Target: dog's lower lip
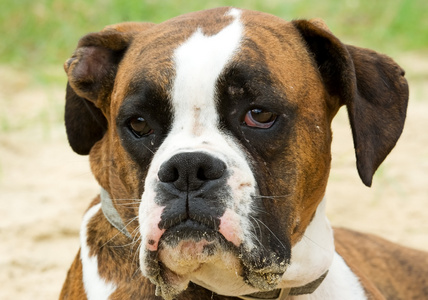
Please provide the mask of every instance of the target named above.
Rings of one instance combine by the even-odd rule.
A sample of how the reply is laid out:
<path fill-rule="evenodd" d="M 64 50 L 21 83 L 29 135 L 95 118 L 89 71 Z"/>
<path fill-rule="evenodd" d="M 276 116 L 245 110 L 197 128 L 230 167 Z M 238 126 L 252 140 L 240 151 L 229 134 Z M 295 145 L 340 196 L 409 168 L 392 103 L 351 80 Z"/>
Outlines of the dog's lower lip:
<path fill-rule="evenodd" d="M 212 229 L 201 223 L 189 219 L 187 220 L 167 229 L 161 238 L 161 241 L 168 244 L 173 243 L 177 243 L 183 240 L 191 240 L 198 241 L 204 239 L 210 241 L 220 237 L 221 235 L 216 230 Z"/>
<path fill-rule="evenodd" d="M 230 246 L 226 246 L 230 243 L 216 230 L 208 227 L 203 224 L 197 222 L 189 219 L 170 228 L 165 231 L 160 240 L 159 246 L 159 250 L 163 248 L 166 245 L 174 247 L 178 245 L 179 242 L 187 240 L 197 242 L 204 240 L 208 242 L 216 241 L 225 247 L 229 249 Z"/>
<path fill-rule="evenodd" d="M 190 214 L 190 215 L 186 212 L 165 220 L 161 220 L 159 224 L 159 228 L 167 230 L 174 227 L 179 226 L 182 224 L 186 224 L 190 227 L 194 227 L 198 224 L 211 230 L 217 230 L 220 221 L 214 217 L 210 215 L 204 215 Z"/>

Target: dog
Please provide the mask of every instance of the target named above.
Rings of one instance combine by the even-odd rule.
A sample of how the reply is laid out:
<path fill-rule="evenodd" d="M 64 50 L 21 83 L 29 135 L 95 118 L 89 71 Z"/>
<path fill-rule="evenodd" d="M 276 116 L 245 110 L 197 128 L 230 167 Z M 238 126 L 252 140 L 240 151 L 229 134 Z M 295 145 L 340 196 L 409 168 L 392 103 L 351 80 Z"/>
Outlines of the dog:
<path fill-rule="evenodd" d="M 348 299 L 428 299 L 428 254 L 403 247 L 372 235 L 331 227 L 325 215 L 325 193 L 331 162 L 332 120 L 341 106 L 346 106 L 352 131 L 358 171 L 363 183 L 370 187 L 374 173 L 395 145 L 403 129 L 408 101 L 408 86 L 404 72 L 391 58 L 373 51 L 343 44 L 320 19 L 287 21 L 265 13 L 233 8 L 219 8 L 182 15 L 160 24 L 142 23 L 120 23 L 87 35 L 80 40 L 74 53 L 63 65 L 68 77 L 65 110 L 65 122 L 68 139 L 73 150 L 82 155 L 89 155 L 91 169 L 101 188 L 101 193 L 93 201 L 83 218 L 80 234 L 80 249 L 69 271 L 59 299 Z"/>

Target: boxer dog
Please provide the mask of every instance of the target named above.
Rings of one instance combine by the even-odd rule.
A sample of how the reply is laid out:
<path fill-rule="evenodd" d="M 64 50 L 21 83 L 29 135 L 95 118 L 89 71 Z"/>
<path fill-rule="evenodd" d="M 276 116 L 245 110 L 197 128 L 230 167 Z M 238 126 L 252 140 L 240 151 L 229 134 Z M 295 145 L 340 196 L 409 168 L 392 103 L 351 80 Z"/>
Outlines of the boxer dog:
<path fill-rule="evenodd" d="M 84 216 L 80 234 L 81 249 L 70 269 L 60 299 L 337 299 L 428 299 L 428 255 L 396 245 L 374 236 L 343 229 L 332 229 L 325 215 L 325 191 L 330 169 L 331 121 L 341 106 L 346 106 L 352 131 L 359 175 L 366 186 L 371 186 L 373 174 L 395 145 L 403 129 L 408 98 L 408 86 L 402 69 L 390 58 L 370 50 L 342 44 L 320 20 L 299 20 L 288 22 L 267 14 L 232 8 L 220 8 L 183 15 L 157 25 L 148 23 L 125 23 L 109 26 L 100 32 L 88 34 L 80 40 L 72 57 L 64 65 L 68 78 L 66 97 L 65 122 L 69 141 L 74 151 L 89 156 L 92 171 L 101 188 L 101 194 L 92 203 Z"/>

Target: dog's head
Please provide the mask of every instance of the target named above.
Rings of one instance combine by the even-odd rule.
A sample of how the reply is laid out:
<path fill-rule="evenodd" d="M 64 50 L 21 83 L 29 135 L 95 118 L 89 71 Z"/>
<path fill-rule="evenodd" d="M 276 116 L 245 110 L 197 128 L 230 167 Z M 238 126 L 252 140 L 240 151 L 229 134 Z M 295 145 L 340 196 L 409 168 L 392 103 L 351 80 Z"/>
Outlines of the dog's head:
<path fill-rule="evenodd" d="M 372 51 L 342 44 L 320 20 L 287 22 L 267 14 L 227 8 L 222 8 L 180 16 L 158 25 L 143 23 L 127 23 L 115 25 L 81 38 L 74 56 L 65 63 L 68 80 L 65 120 L 71 147 L 80 154 L 89 154 L 93 173 L 102 187 L 115 199 L 135 199 L 139 208 L 131 209 L 116 205 L 125 224 L 137 216 L 139 221 L 130 223 L 128 230 L 141 238 L 140 265 L 142 272 L 154 282 L 166 298 L 179 293 L 192 281 L 221 294 L 238 295 L 281 287 L 304 285 L 322 275 L 331 263 L 333 248 L 331 229 L 325 218 L 322 203 L 330 168 L 331 121 L 341 106 L 346 104 L 352 130 L 359 174 L 365 184 L 370 185 L 375 171 L 394 146 L 402 131 L 407 106 L 408 90 L 403 70 L 389 58 Z"/>

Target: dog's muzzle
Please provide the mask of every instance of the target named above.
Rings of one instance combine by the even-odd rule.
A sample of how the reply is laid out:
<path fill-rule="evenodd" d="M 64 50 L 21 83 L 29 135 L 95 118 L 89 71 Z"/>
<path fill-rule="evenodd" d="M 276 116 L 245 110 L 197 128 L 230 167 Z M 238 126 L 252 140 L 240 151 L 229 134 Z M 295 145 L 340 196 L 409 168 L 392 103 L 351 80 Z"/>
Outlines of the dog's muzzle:
<path fill-rule="evenodd" d="M 158 173 L 159 183 L 156 191 L 161 201 L 160 205 L 165 207 L 161 216 L 161 220 L 158 225 L 160 229 L 166 231 L 162 237 L 164 243 L 174 245 L 179 241 L 183 239 L 188 239 L 198 241 L 202 239 L 209 240 L 213 239 L 219 230 L 221 216 L 223 216 L 226 208 L 225 203 L 222 203 L 222 193 L 225 194 L 226 184 L 228 176 L 226 165 L 223 161 L 208 154 L 201 152 L 188 152 L 174 155 L 167 161 L 162 164 Z"/>
<path fill-rule="evenodd" d="M 285 248 L 280 242 L 277 247 L 264 247 L 278 240 L 269 234 L 265 235 L 255 233 L 253 228 L 260 228 L 260 224 L 252 224 L 257 218 L 256 212 L 257 190 L 250 170 L 246 171 L 245 167 L 226 157 L 220 158 L 213 154 L 202 151 L 188 151 L 174 154 L 169 158 L 159 163 L 156 171 L 154 166 L 149 170 L 140 210 L 140 222 L 142 230 L 142 241 L 145 246 L 140 254 L 141 265 L 143 274 L 154 282 L 163 296 L 167 294 L 172 295 L 185 289 L 190 280 L 201 284 L 209 273 L 213 270 L 242 285 L 246 284 L 260 290 L 270 290 L 276 286 L 285 270 L 289 259 L 289 247 Z M 217 283 L 223 287 L 231 282 Z M 227 279 L 216 278 L 220 281 Z"/>

